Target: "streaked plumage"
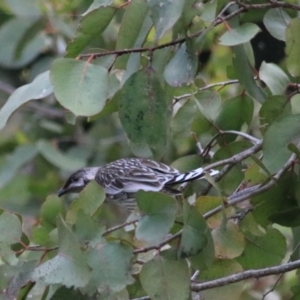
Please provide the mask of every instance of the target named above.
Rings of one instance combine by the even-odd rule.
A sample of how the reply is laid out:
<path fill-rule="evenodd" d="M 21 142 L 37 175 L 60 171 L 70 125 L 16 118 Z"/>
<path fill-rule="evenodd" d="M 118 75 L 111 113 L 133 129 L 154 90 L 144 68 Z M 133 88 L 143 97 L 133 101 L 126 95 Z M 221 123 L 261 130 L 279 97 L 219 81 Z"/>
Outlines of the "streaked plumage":
<path fill-rule="evenodd" d="M 180 192 L 172 188 L 173 185 L 179 184 L 200 178 L 205 175 L 202 167 L 185 173 L 181 173 L 177 170 L 165 164 L 148 159 L 130 158 L 125 159 L 120 159 L 101 167 L 84 168 L 77 171 L 70 176 L 63 187 L 58 193 L 59 196 L 69 193 L 78 193 L 92 180 L 94 180 L 105 189 L 106 195 L 106 200 L 131 209 L 135 206 L 135 194 L 138 190 L 151 191 L 159 191 L 171 194 L 179 194 Z M 215 170 L 210 170 L 209 174 L 213 176 L 219 173 Z"/>

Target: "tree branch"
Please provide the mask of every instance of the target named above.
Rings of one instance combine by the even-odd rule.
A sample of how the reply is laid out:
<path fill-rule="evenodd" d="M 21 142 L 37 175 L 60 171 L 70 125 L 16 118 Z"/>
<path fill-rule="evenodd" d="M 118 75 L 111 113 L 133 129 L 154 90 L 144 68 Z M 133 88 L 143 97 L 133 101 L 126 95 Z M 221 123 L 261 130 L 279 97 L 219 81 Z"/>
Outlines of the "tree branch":
<path fill-rule="evenodd" d="M 196 292 L 198 292 L 209 289 L 223 286 L 241 281 L 252 278 L 258 278 L 278 274 L 285 273 L 292 270 L 300 268 L 300 260 L 284 264 L 278 266 L 255 270 L 249 270 L 231 275 L 218 279 L 202 283 L 197 284 L 193 283 L 191 285 L 191 289 Z"/>

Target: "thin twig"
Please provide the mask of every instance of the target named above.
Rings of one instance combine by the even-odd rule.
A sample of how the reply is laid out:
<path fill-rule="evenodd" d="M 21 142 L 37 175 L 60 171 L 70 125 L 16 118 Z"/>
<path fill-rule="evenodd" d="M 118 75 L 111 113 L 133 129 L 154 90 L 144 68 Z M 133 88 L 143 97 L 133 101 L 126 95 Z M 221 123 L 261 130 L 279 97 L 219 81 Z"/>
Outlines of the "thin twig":
<path fill-rule="evenodd" d="M 129 225 L 133 224 L 139 221 L 140 220 L 136 219 L 134 220 L 133 220 L 117 225 L 106 230 L 102 235 L 103 236 L 104 236 L 112 232 L 125 227 Z"/>
<path fill-rule="evenodd" d="M 166 239 L 158 244 L 142 248 L 135 249 L 133 252 L 135 254 L 147 252 L 151 250 L 159 250 L 164 246 L 170 242 L 180 237 L 182 233 L 182 229 L 175 234 Z"/>

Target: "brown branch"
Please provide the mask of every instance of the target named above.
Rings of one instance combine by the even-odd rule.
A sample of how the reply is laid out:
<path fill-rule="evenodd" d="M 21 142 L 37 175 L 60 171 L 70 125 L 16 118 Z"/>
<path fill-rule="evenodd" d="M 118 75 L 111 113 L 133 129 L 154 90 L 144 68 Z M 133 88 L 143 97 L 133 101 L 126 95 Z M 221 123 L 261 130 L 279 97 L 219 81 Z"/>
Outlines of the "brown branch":
<path fill-rule="evenodd" d="M 170 242 L 180 237 L 182 233 L 182 229 L 175 234 L 166 239 L 158 244 L 142 248 L 135 249 L 133 252 L 134 254 L 143 253 L 152 250 L 159 250 L 164 246 Z"/>
<path fill-rule="evenodd" d="M 287 162 L 271 179 L 267 184 L 263 185 L 256 185 L 238 192 L 231 195 L 226 203 L 224 203 L 225 207 L 232 206 L 236 204 L 244 201 L 256 195 L 266 191 L 273 187 L 281 177 L 294 163 L 296 156 L 294 153 Z M 206 219 L 214 215 L 219 212 L 223 209 L 223 205 L 221 205 L 204 214 L 203 217 Z"/>
<path fill-rule="evenodd" d="M 145 47 L 116 50 L 107 51 L 95 53 L 81 54 L 78 57 L 79 59 L 87 57 L 100 57 L 110 55 L 116 55 L 118 56 L 132 53 L 153 52 L 160 49 L 177 45 L 184 43 L 188 39 L 190 39 L 198 37 L 206 32 L 210 29 L 215 27 L 222 23 L 224 23 L 234 17 L 240 14 L 249 10 L 263 9 L 268 8 L 288 8 L 300 11 L 300 6 L 283 2 L 277 1 L 272 1 L 272 3 L 258 4 L 245 4 L 238 1 L 231 1 L 225 6 L 216 18 L 207 29 L 203 29 L 188 36 L 183 37 L 167 43 L 152 47 Z M 233 4 L 238 4 L 240 7 L 233 12 L 225 16 L 223 16 L 230 6 L 235 5 Z"/>
<path fill-rule="evenodd" d="M 130 221 L 129 221 L 116 226 L 110 228 L 105 231 L 102 235 L 103 236 L 104 236 L 112 232 L 122 228 L 128 225 L 134 224 L 135 223 L 139 221 L 138 219 Z"/>
<path fill-rule="evenodd" d="M 273 267 L 270 267 L 262 269 L 253 270 L 249 270 L 231 275 L 218 279 L 196 284 L 194 283 L 191 284 L 191 289 L 196 292 L 199 292 L 205 290 L 223 286 L 241 281 L 252 278 L 256 279 L 262 277 L 278 274 L 285 273 L 292 270 L 300 268 L 300 260 L 292 262 Z"/>

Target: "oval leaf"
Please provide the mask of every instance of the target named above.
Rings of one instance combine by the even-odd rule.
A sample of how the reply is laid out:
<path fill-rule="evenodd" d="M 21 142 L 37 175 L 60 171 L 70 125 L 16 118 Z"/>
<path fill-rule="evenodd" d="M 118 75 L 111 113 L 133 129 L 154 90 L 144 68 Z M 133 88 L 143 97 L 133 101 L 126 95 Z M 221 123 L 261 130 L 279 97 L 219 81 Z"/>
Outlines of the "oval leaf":
<path fill-rule="evenodd" d="M 242 44 L 247 42 L 251 40 L 260 30 L 260 29 L 256 24 L 250 23 L 245 23 L 238 27 L 236 27 L 228 31 L 220 37 L 220 44 L 223 45 L 232 46 Z"/>
<path fill-rule="evenodd" d="M 290 82 L 290 81 L 287 75 L 276 65 L 272 63 L 270 63 L 262 62 L 259 72 L 259 78 L 263 81 L 264 81 L 274 96 L 275 95 L 282 95 L 287 88 Z"/>
<path fill-rule="evenodd" d="M 177 261 L 172 261 L 166 260 L 161 257 L 157 257 L 152 260 L 148 262 L 143 266 L 140 276 L 141 283 L 143 287 L 152 300 L 164 300 L 168 299 L 177 300 L 185 300 L 189 299 L 189 291 L 190 285 L 189 272 L 187 264 L 185 260 Z"/>
<path fill-rule="evenodd" d="M 292 19 L 286 30 L 286 65 L 288 70 L 292 76 L 300 76 L 300 50 L 299 52 L 300 46 L 300 37 L 299 33 L 300 29 L 300 19 L 298 18 L 294 18 L 296 19 Z"/>
<path fill-rule="evenodd" d="M 263 21 L 266 28 L 272 36 L 279 40 L 286 42 L 286 29 L 291 19 L 290 17 L 283 9 L 279 8 L 275 8 L 273 9 L 268 10 L 264 17 Z"/>
<path fill-rule="evenodd" d="M 54 61 L 52 65 L 50 76 L 51 81 L 54 87 L 55 96 L 56 96 L 61 105 L 70 110 L 75 116 L 91 116 L 100 112 L 105 105 L 108 93 L 108 71 L 100 66 L 91 64 L 87 61 L 79 61 L 72 59 L 61 58 Z"/>
<path fill-rule="evenodd" d="M 166 31 L 172 27 L 182 14 L 183 9 L 185 1 L 183 0 L 172 1 L 166 0 L 148 0 L 148 5 L 151 11 L 151 15 L 156 31 L 156 40 L 162 37 Z"/>
<path fill-rule="evenodd" d="M 167 104 L 169 102 L 168 95 L 165 94 L 157 77 L 152 72 L 143 69 L 133 74 L 125 83 L 121 91 L 117 95 L 119 103 L 119 114 L 121 122 L 130 140 L 134 143 L 142 145 L 148 145 L 154 149 L 162 151 L 167 143 L 167 133 L 169 125 L 170 113 Z"/>
<path fill-rule="evenodd" d="M 263 154 L 264 156 L 262 161 L 270 172 L 270 173 L 274 173 L 278 171 L 286 162 L 292 153 L 288 148 L 288 144 L 293 141 L 300 138 L 300 114 L 296 115 L 287 115 L 275 120 L 269 127 L 266 132 L 264 137 L 263 144 Z"/>
<path fill-rule="evenodd" d="M 178 50 L 168 64 L 164 72 L 164 76 L 169 85 L 174 86 L 179 86 L 183 84 L 190 83 L 194 78 L 198 65 L 198 59 L 196 55 L 186 47 L 185 42 Z"/>
<path fill-rule="evenodd" d="M 8 120 L 12 113 L 22 105 L 26 103 L 31 100 L 45 98 L 53 92 L 53 88 L 49 78 L 49 70 L 36 77 L 32 83 L 22 86 L 15 90 L 10 96 L 2 108 L 0 112 L 0 129 L 2 129 L 6 124 Z"/>

